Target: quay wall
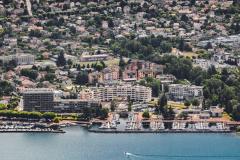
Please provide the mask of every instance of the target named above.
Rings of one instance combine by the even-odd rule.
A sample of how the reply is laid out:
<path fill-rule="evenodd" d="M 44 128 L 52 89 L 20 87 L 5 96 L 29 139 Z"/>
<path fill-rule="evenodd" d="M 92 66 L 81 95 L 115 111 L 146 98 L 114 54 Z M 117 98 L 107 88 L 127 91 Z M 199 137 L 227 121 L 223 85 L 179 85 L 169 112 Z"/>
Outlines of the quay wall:
<path fill-rule="evenodd" d="M 106 130 L 92 129 L 87 130 L 90 132 L 99 133 L 232 133 L 235 131 L 229 130 L 221 130 L 217 131 L 213 130 L 196 130 L 192 131 L 186 130 L 162 130 L 154 131 L 148 130 L 150 131 L 136 130 Z"/>

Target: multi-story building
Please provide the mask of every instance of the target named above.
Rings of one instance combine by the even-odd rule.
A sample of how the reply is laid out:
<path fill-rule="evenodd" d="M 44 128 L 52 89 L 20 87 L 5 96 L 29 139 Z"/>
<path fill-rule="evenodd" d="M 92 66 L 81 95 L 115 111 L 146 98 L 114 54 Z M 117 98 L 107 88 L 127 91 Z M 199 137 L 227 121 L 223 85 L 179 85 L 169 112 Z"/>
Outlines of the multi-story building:
<path fill-rule="evenodd" d="M 100 106 L 100 101 L 96 100 L 92 100 L 78 99 L 62 99 L 54 101 L 54 105 L 53 110 L 56 112 L 70 112 L 68 113 L 75 112 L 81 112 L 84 107 L 95 108 Z"/>
<path fill-rule="evenodd" d="M 22 108 L 26 111 L 51 111 L 53 110 L 54 102 L 54 92 L 52 89 L 42 88 L 38 88 L 36 89 L 28 89 L 23 92 L 23 104 L 24 108 Z"/>
<path fill-rule="evenodd" d="M 80 59 L 81 62 L 85 62 L 98 61 L 103 61 L 108 59 L 109 57 L 109 55 L 105 54 L 99 54 L 97 55 L 82 55 Z"/>
<path fill-rule="evenodd" d="M 35 111 L 46 112 L 50 111 L 59 112 L 77 112 L 81 111 L 84 107 L 99 107 L 100 105 L 100 101 L 96 100 L 84 99 L 62 99 L 55 95 L 57 93 L 53 91 L 55 90 L 44 88 L 37 88 L 33 89 L 28 89 L 24 91 L 23 92 L 23 102 L 24 110 L 27 111 Z"/>
<path fill-rule="evenodd" d="M 116 99 L 122 99 L 127 100 L 128 96 L 131 100 L 135 101 L 139 101 L 146 102 L 151 101 L 152 95 L 152 89 L 144 86 L 136 85 L 135 86 L 129 85 L 113 85 L 113 86 L 95 87 L 90 88 L 94 91 L 94 99 L 98 99 L 102 101 L 110 101 Z"/>
<path fill-rule="evenodd" d="M 103 81 L 105 82 L 109 82 L 119 80 L 119 68 L 118 66 L 114 66 L 112 67 L 108 67 L 104 69 L 103 69 L 102 73 Z"/>
<path fill-rule="evenodd" d="M 79 99 L 89 100 L 94 98 L 94 92 L 92 90 L 88 89 L 86 89 L 82 90 L 79 94 Z"/>
<path fill-rule="evenodd" d="M 174 84 L 170 84 L 169 87 L 169 95 L 170 99 L 177 100 L 182 100 L 196 98 L 202 98 L 203 94 L 203 87 L 201 86 L 190 85 Z"/>
<path fill-rule="evenodd" d="M 131 80 L 139 80 L 148 77 L 155 77 L 163 72 L 163 67 L 164 66 L 149 62 L 148 62 L 141 60 L 132 60 L 126 67 L 123 73 L 123 80 L 127 81 Z"/>
<path fill-rule="evenodd" d="M 2 56 L 1 55 L 0 59 L 4 65 L 4 63 L 8 63 L 10 61 L 15 60 L 17 64 L 17 65 L 21 65 L 34 64 L 35 60 L 35 56 L 34 55 L 26 54 L 15 54 L 17 55 Z"/>
<path fill-rule="evenodd" d="M 158 78 L 162 84 L 169 84 L 173 83 L 176 79 L 176 77 L 174 75 L 170 74 L 163 74 L 156 76 L 157 80 Z"/>
<path fill-rule="evenodd" d="M 88 75 L 89 83 L 96 83 L 94 82 L 102 83 L 106 83 L 115 81 L 119 80 L 119 67 L 117 66 L 114 66 L 105 68 L 100 72 L 96 71 L 96 72 L 89 73 Z"/>

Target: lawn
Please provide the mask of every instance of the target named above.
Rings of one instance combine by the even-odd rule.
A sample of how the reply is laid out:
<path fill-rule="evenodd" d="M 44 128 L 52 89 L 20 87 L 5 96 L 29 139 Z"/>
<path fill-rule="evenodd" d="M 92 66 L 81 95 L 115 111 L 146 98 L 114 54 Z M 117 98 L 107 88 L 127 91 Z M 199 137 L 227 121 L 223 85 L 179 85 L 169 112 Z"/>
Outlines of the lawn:
<path fill-rule="evenodd" d="M 109 60 L 103 62 L 108 66 L 118 65 L 119 63 L 119 59 L 117 58 L 113 58 L 115 59 L 111 59 Z M 86 67 L 89 63 L 90 67 L 91 65 L 96 63 L 100 63 L 100 61 L 93 61 L 91 62 L 79 62 L 77 63 L 81 65 L 81 66 L 85 65 Z"/>
<path fill-rule="evenodd" d="M 170 108 L 170 106 L 175 109 L 180 109 L 178 110 L 184 109 L 187 107 L 183 105 L 185 104 L 184 103 L 178 102 L 168 101 L 168 105 Z"/>

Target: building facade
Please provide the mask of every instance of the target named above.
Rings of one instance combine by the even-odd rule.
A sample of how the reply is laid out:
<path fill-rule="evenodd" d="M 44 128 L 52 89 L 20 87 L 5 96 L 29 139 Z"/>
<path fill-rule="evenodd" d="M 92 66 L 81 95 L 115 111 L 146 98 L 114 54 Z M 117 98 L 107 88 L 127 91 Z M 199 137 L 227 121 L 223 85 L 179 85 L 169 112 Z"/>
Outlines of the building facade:
<path fill-rule="evenodd" d="M 54 101 L 54 91 L 50 89 L 44 88 L 38 88 L 36 89 L 28 89 L 23 92 L 23 101 L 24 111 L 41 111 L 45 112 L 49 111 L 53 111 Z"/>
<path fill-rule="evenodd" d="M 82 55 L 80 59 L 81 62 L 85 62 L 98 61 L 103 61 L 108 59 L 109 57 L 109 55 L 105 54 L 99 54 L 97 55 Z"/>
<path fill-rule="evenodd" d="M 56 93 L 55 91 L 50 89 L 44 88 L 36 88 L 34 89 L 28 89 L 24 91 L 23 92 L 23 105 L 24 111 L 30 111 L 49 112 L 51 111 L 56 112 L 79 112 L 85 107 L 99 107 L 100 105 L 100 101 L 96 100 L 82 99 L 62 99 L 55 95 Z"/>
<path fill-rule="evenodd" d="M 3 64 L 13 60 L 16 61 L 17 65 L 27 65 L 34 64 L 35 60 L 35 56 L 34 55 L 26 54 L 17 54 L 17 55 L 1 56 L 0 59 L 1 60 Z"/>
<path fill-rule="evenodd" d="M 137 101 L 146 102 L 151 101 L 152 96 L 152 92 L 151 88 L 150 88 L 143 86 L 138 85 L 134 86 L 130 85 L 117 85 L 112 86 L 96 87 L 94 87 L 90 88 L 94 91 L 94 99 L 98 99 L 102 101 L 110 101 L 116 99 L 127 100 L 128 96 L 131 100 L 135 101 Z"/>
<path fill-rule="evenodd" d="M 203 94 L 203 87 L 201 86 L 190 85 L 174 84 L 170 84 L 169 87 L 169 98 L 175 100 L 182 100 L 196 98 L 202 98 Z"/>
<path fill-rule="evenodd" d="M 126 81 L 133 81 L 142 79 L 147 77 L 151 77 L 156 78 L 156 76 L 163 73 L 163 68 L 165 68 L 161 65 L 160 65 L 153 63 L 141 60 L 132 60 L 125 68 L 124 72 L 123 73 L 123 80 Z"/>

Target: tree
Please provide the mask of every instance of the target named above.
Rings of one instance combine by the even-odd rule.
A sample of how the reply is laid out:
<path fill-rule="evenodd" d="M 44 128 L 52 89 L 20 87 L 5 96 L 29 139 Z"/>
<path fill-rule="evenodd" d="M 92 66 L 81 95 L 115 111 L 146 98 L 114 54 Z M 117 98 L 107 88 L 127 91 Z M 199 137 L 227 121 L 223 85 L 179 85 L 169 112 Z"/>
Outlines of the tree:
<path fill-rule="evenodd" d="M 3 96 L 7 96 L 11 94 L 14 90 L 14 88 L 10 82 L 6 81 L 4 81 L 0 80 L 0 97 Z"/>
<path fill-rule="evenodd" d="M 158 102 L 158 104 L 161 108 L 167 105 L 167 101 L 168 101 L 166 96 L 164 93 L 160 98 Z"/>
<path fill-rule="evenodd" d="M 52 112 L 46 112 L 43 114 L 43 118 L 44 118 L 48 120 L 53 120 L 56 116 L 56 114 Z"/>
<path fill-rule="evenodd" d="M 128 112 L 131 112 L 132 110 L 132 105 L 130 104 L 128 104 Z"/>
<path fill-rule="evenodd" d="M 198 99 L 194 99 L 192 102 L 192 105 L 195 106 L 199 106 L 200 104 L 199 100 Z"/>
<path fill-rule="evenodd" d="M 36 80 L 36 79 L 38 76 L 38 71 L 31 69 L 22 69 L 21 71 L 21 75 L 24 76 L 29 77 L 31 79 Z"/>
<path fill-rule="evenodd" d="M 184 44 L 185 46 L 184 41 L 182 38 L 179 43 L 178 49 L 181 51 L 184 51 Z"/>
<path fill-rule="evenodd" d="M 208 72 L 209 77 L 210 76 L 217 74 L 217 71 L 214 65 L 211 65 L 208 69 L 207 74 Z"/>
<path fill-rule="evenodd" d="M 73 61 L 70 59 L 68 59 L 67 62 L 68 65 L 71 66 L 73 65 Z"/>
<path fill-rule="evenodd" d="M 101 64 L 103 68 L 106 68 L 106 63 L 105 65 L 104 61 L 100 61 Z"/>
<path fill-rule="evenodd" d="M 234 120 L 239 121 L 240 121 L 240 104 L 239 104 L 235 106 L 234 107 L 232 112 L 232 116 Z"/>
<path fill-rule="evenodd" d="M 114 26 L 113 20 L 111 19 L 109 19 L 108 22 L 108 26 L 111 28 L 115 27 Z"/>
<path fill-rule="evenodd" d="M 65 66 L 66 64 L 66 60 L 64 56 L 64 52 L 62 51 L 61 50 L 60 54 L 59 54 L 56 62 L 57 66 Z"/>
<path fill-rule="evenodd" d="M 190 0 L 190 4 L 191 6 L 195 6 L 196 2 L 196 0 Z"/>
<path fill-rule="evenodd" d="M 80 85 L 86 85 L 88 82 L 88 73 L 84 71 L 80 71 L 77 76 L 76 79 L 76 83 Z"/>
<path fill-rule="evenodd" d="M 4 63 L 3 65 L 6 70 L 8 71 L 9 70 L 13 70 L 16 66 L 17 68 L 17 61 L 15 60 L 11 60 L 7 63 Z"/>
<path fill-rule="evenodd" d="M 150 118 L 150 115 L 148 111 L 147 110 L 143 112 L 142 117 L 144 118 L 148 118 L 146 119 Z"/>
<path fill-rule="evenodd" d="M 59 123 L 60 121 L 58 117 L 55 117 L 53 120 L 54 123 Z"/>
<path fill-rule="evenodd" d="M 52 82 L 56 77 L 57 76 L 53 73 L 47 73 L 45 76 L 45 80 L 48 81 Z"/>
<path fill-rule="evenodd" d="M 112 100 L 110 106 L 111 111 L 114 112 L 117 106 L 116 107 L 116 103 L 115 100 Z"/>
<path fill-rule="evenodd" d="M 181 51 L 192 51 L 192 49 L 190 45 L 186 43 L 182 38 L 179 43 L 178 49 Z"/>
<path fill-rule="evenodd" d="M 104 108 L 103 108 L 101 109 L 100 110 L 100 119 L 106 119 L 108 116 L 108 111 L 109 113 L 108 109 Z"/>
<path fill-rule="evenodd" d="M 181 17 L 181 21 L 183 21 L 187 23 L 189 19 L 188 18 L 184 13 Z"/>
<path fill-rule="evenodd" d="M 79 63 L 77 66 L 77 71 L 81 71 L 81 65 Z"/>
<path fill-rule="evenodd" d="M 153 97 L 158 97 L 159 96 L 160 88 L 160 83 L 154 82 L 152 85 L 152 93 Z"/>
<path fill-rule="evenodd" d="M 185 106 L 189 107 L 191 104 L 191 102 L 187 100 L 184 102 L 184 106 Z"/>
<path fill-rule="evenodd" d="M 124 69 L 125 65 L 126 65 L 124 60 L 122 56 L 120 56 L 119 65 L 120 68 L 123 69 Z"/>
<path fill-rule="evenodd" d="M 73 26 L 70 27 L 70 31 L 72 34 L 76 34 L 76 28 Z"/>
<path fill-rule="evenodd" d="M 179 118 L 183 118 L 185 121 L 188 117 L 188 113 L 186 112 L 182 112 L 179 114 Z"/>
<path fill-rule="evenodd" d="M 206 50 L 211 49 L 213 48 L 211 42 L 208 42 L 206 46 L 205 45 L 205 49 L 208 49 Z"/>

